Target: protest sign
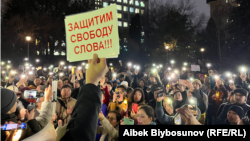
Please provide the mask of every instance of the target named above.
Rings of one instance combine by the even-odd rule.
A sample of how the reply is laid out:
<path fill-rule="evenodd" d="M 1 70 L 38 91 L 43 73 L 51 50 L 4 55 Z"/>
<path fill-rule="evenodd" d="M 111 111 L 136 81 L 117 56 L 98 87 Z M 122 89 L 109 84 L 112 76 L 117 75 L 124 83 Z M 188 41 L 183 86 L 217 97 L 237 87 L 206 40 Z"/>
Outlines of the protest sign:
<path fill-rule="evenodd" d="M 85 60 L 92 59 L 94 53 L 98 54 L 98 57 L 113 58 L 117 58 L 120 51 L 119 46 L 118 24 L 116 4 L 113 4 L 107 7 L 89 12 L 68 16 L 65 19 L 66 38 L 67 50 L 67 60 L 70 62 L 80 61 Z"/>
<path fill-rule="evenodd" d="M 191 71 L 200 71 L 200 66 L 198 65 L 191 65 Z"/>

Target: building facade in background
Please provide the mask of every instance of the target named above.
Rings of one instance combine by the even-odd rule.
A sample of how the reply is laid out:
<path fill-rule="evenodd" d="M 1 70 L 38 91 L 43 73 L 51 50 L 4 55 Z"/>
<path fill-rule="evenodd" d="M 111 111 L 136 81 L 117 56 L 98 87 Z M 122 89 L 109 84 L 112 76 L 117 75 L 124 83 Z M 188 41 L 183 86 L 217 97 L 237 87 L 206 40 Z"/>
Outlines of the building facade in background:
<path fill-rule="evenodd" d="M 149 4 L 148 0 L 95 0 L 95 5 L 94 9 L 98 9 L 106 7 L 112 4 L 116 4 L 117 5 L 118 19 L 119 33 L 120 37 L 120 41 L 122 40 L 124 44 L 121 47 L 121 49 L 125 49 L 123 50 L 127 51 L 127 45 L 128 41 L 126 36 L 128 36 L 131 19 L 135 14 L 138 14 L 143 15 L 146 9 L 148 9 Z M 145 42 L 144 41 L 143 35 L 144 37 L 144 33 L 142 30 L 141 37 L 142 35 L 141 43 Z"/>

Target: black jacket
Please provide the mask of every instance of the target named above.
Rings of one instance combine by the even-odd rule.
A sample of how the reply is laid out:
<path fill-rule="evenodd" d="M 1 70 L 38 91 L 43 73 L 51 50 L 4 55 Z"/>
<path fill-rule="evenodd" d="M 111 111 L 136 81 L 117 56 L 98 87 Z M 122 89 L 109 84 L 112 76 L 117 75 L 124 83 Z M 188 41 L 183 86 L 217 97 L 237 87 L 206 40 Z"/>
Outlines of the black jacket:
<path fill-rule="evenodd" d="M 242 107 L 244 111 L 244 113 L 245 115 L 247 111 L 250 110 L 250 106 L 249 105 L 245 103 L 241 105 L 240 105 L 236 103 L 228 103 L 228 104 L 224 106 L 223 110 L 221 112 L 218 117 L 218 122 L 222 122 L 226 120 L 227 118 L 228 109 L 232 106 L 235 105 Z"/>
<path fill-rule="evenodd" d="M 80 88 L 80 90 L 77 101 L 76 103 L 72 113 L 72 116 L 67 126 L 66 132 L 64 136 L 61 139 L 61 141 L 94 141 L 96 137 L 96 126 L 98 123 L 98 119 L 99 113 L 101 110 L 101 90 L 95 85 L 91 84 L 87 84 Z"/>
<path fill-rule="evenodd" d="M 79 93 L 79 89 L 81 88 L 77 88 L 73 90 L 71 94 L 71 97 L 75 99 L 77 99 Z M 80 87 L 83 86 L 83 79 L 82 79 L 80 80 L 79 81 Z"/>
<path fill-rule="evenodd" d="M 132 86 L 134 89 L 138 87 L 142 89 L 139 84 L 138 77 L 137 75 L 134 75 L 134 81 L 132 82 Z M 142 81 L 144 82 L 144 86 L 143 90 L 145 98 L 146 103 L 150 102 L 149 101 L 147 90 L 149 88 L 146 87 L 146 83 L 143 79 Z"/>

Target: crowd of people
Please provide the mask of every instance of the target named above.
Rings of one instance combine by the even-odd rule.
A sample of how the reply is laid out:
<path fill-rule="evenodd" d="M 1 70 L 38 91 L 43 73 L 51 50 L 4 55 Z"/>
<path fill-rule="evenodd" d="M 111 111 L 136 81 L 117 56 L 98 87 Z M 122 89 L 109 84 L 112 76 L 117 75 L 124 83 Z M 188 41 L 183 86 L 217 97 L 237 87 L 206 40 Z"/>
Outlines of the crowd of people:
<path fill-rule="evenodd" d="M 85 140 L 108 141 L 118 140 L 119 134 L 119 126 L 126 125 L 233 125 L 250 125 L 250 97 L 249 93 L 250 87 L 250 73 L 246 72 L 241 72 L 234 75 L 229 72 L 217 72 L 217 70 L 209 69 L 205 72 L 195 72 L 191 71 L 191 67 L 186 66 L 180 69 L 173 64 L 164 66 L 146 65 L 143 67 L 129 63 L 125 65 L 120 61 L 118 66 L 107 65 L 106 60 L 95 55 L 93 59 L 88 61 L 88 64 L 83 63 L 80 67 L 67 66 L 61 61 L 57 67 L 53 68 L 53 66 L 47 67 L 37 66 L 37 68 L 31 66 L 30 64 L 17 67 L 11 66 L 11 63 L 1 66 L 1 124 L 20 123 L 27 122 L 28 128 L 19 136 L 19 140 L 26 138 L 42 130 L 49 122 L 53 124 L 55 129 L 61 127 L 57 135 L 57 140 Z M 57 87 L 57 99 L 55 113 L 53 116 L 52 95 L 52 84 L 55 74 L 58 74 Z M 37 98 L 35 102 L 35 108 L 31 109 L 29 108 L 33 103 L 30 98 L 25 97 L 24 92 L 30 90 L 34 90 L 38 93 L 46 93 L 46 95 Z M 13 134 L 17 136 L 17 131 L 6 132 L 2 130 L 2 140 L 12 140 Z M 177 123 L 177 118 L 181 120 Z"/>

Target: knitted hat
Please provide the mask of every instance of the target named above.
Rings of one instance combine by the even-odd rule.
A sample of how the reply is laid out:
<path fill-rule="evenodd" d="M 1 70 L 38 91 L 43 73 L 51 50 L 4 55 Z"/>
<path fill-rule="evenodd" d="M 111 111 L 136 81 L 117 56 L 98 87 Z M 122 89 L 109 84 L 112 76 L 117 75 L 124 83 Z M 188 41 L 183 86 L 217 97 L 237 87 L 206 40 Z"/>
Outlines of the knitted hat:
<path fill-rule="evenodd" d="M 238 88 L 233 91 L 234 95 L 235 93 L 239 93 L 247 97 L 248 95 L 248 93 L 245 89 L 239 88 Z"/>
<path fill-rule="evenodd" d="M 199 77 L 206 77 L 202 74 L 200 74 Z"/>
<path fill-rule="evenodd" d="M 4 88 L 1 88 L 1 114 L 5 114 L 12 109 L 12 108 L 15 104 L 17 100 L 17 98 L 16 94 L 12 91 L 8 89 Z"/>
<path fill-rule="evenodd" d="M 195 83 L 200 84 L 198 85 L 202 86 L 202 84 L 200 80 L 196 79 L 194 79 L 192 83 L 192 84 Z"/>
<path fill-rule="evenodd" d="M 230 111 L 234 111 L 236 114 L 237 112 L 237 114 L 240 118 L 241 120 L 244 116 L 244 111 L 242 107 L 235 105 L 231 106 L 228 110 L 228 113 Z"/>
<path fill-rule="evenodd" d="M 127 89 L 128 87 L 128 82 L 126 81 L 122 81 L 121 85 L 124 85 Z"/>

